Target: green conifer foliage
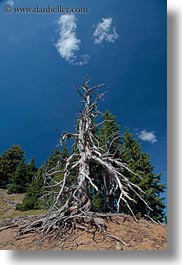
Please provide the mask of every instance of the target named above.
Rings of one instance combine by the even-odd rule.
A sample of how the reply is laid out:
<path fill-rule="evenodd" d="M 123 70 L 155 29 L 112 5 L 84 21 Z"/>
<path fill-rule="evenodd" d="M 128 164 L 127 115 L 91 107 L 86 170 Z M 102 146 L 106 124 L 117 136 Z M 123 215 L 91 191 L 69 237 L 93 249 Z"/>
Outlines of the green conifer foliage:
<path fill-rule="evenodd" d="M 16 170 L 11 179 L 11 184 L 8 184 L 8 192 L 11 193 L 24 193 L 26 190 L 26 167 L 23 159 L 19 164 Z"/>
<path fill-rule="evenodd" d="M 32 159 L 26 166 L 26 178 L 27 186 L 31 183 L 38 169 L 37 168 L 35 164 L 35 160 L 33 157 Z"/>
<path fill-rule="evenodd" d="M 24 153 L 21 147 L 17 145 L 13 145 L 12 147 L 3 153 L 0 157 L 0 187 L 2 188 L 6 188 L 7 184 L 11 183 L 12 181 L 12 179 L 16 171 L 18 166 L 24 159 Z"/>
<path fill-rule="evenodd" d="M 53 154 L 51 154 L 47 162 L 46 163 L 46 169 L 49 170 L 56 166 L 58 161 L 59 161 L 61 154 L 58 147 L 57 146 Z"/>
<path fill-rule="evenodd" d="M 38 171 L 31 184 L 28 188 L 27 192 L 22 202 L 23 203 L 17 204 L 17 209 L 20 210 L 26 211 L 27 210 L 35 209 L 44 208 L 44 204 L 43 206 L 41 203 L 40 197 L 43 195 L 44 191 L 44 182 L 43 177 L 44 169 L 42 166 Z"/>
<path fill-rule="evenodd" d="M 126 129 L 122 137 L 123 140 L 121 156 L 123 162 L 127 163 L 130 169 L 140 176 L 142 178 L 139 178 L 131 174 L 129 177 L 132 182 L 140 186 L 141 189 L 145 191 L 146 195 L 146 200 L 150 207 L 154 210 L 149 212 L 148 210 L 142 201 L 138 199 L 138 197 L 134 195 L 136 202 L 132 205 L 134 213 L 140 217 L 142 217 L 150 213 L 150 217 L 157 221 L 163 221 L 164 217 L 164 209 L 165 207 L 163 203 L 163 199 L 161 197 L 161 193 L 163 193 L 165 189 L 165 185 L 160 183 L 161 175 L 155 173 L 149 155 L 141 151 L 141 147 L 133 137 L 133 135 Z"/>
<path fill-rule="evenodd" d="M 121 146 L 120 135 L 120 126 L 117 124 L 116 119 L 109 111 L 106 111 L 104 114 L 103 119 L 104 117 L 104 122 L 101 126 L 98 132 L 98 136 L 100 141 L 100 145 L 107 151 L 110 150 L 110 153 L 115 154 L 115 157 L 119 157 L 120 153 Z"/>
<path fill-rule="evenodd" d="M 156 174 L 152 165 L 149 154 L 144 153 L 141 148 L 141 147 L 130 132 L 127 130 L 124 131 L 123 136 L 120 131 L 120 127 L 117 123 L 115 117 L 108 111 L 104 114 L 104 118 L 105 122 L 101 126 L 97 133 L 101 144 L 106 152 L 110 148 L 112 154 L 115 154 L 115 157 L 120 158 L 122 162 L 126 163 L 131 170 L 141 177 L 141 178 L 132 174 L 127 171 L 125 173 L 133 183 L 137 184 L 146 193 L 145 198 L 149 205 L 154 211 L 149 211 L 146 207 L 144 203 L 134 194 L 133 195 L 137 203 L 131 203 L 131 206 L 135 215 L 139 217 L 143 217 L 149 214 L 154 220 L 163 222 L 165 214 L 164 213 L 165 206 L 161 197 L 161 193 L 163 193 L 165 189 L 165 185 L 161 184 L 161 174 Z M 93 192 L 93 207 L 96 204 L 101 206 L 100 210 L 107 210 L 107 207 L 104 206 L 104 191 L 98 194 Z M 102 176 L 102 169 L 93 167 L 92 171 L 94 175 L 97 175 L 97 186 L 99 181 L 101 186 L 103 181 Z M 116 202 L 117 193 L 115 194 L 110 194 L 109 198 L 108 198 L 110 206 L 113 205 L 113 211 L 117 210 L 115 206 Z M 120 211 L 127 214 L 130 214 L 128 208 L 124 204 L 120 206 Z M 106 176 L 108 180 L 110 176 Z"/>

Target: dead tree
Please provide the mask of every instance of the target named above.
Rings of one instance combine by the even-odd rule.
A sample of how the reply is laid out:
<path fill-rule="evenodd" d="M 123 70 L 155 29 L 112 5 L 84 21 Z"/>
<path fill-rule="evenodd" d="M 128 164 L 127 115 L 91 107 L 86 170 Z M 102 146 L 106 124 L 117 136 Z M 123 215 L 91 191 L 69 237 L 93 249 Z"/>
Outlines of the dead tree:
<path fill-rule="evenodd" d="M 100 145 L 100 141 L 92 131 L 102 123 L 97 124 L 92 121 L 101 113 L 97 110 L 98 105 L 98 101 L 103 97 L 104 93 L 96 93 L 102 85 L 97 84 L 96 86 L 90 87 L 90 81 L 84 81 L 82 86 L 78 89 L 83 107 L 78 120 L 77 128 L 75 133 L 64 133 L 59 141 L 61 145 L 65 144 L 71 138 L 73 139 L 76 145 L 76 151 L 71 154 L 65 161 L 65 168 L 62 170 L 57 169 L 57 166 L 49 171 L 45 174 L 45 181 L 48 185 L 50 189 L 49 195 L 51 195 L 51 188 L 55 188 L 52 192 L 54 199 L 53 204 L 46 215 L 34 221 L 28 226 L 23 228 L 21 232 L 27 232 L 38 228 L 42 231 L 44 236 L 55 231 L 60 236 L 71 229 L 74 231 L 78 226 L 89 230 L 90 225 L 94 226 L 98 229 L 105 229 L 105 224 L 101 218 L 104 214 L 92 212 L 92 208 L 90 190 L 92 186 L 97 191 L 99 190 L 94 181 L 94 176 L 91 176 L 90 170 L 92 165 L 98 165 L 102 170 L 102 175 L 105 194 L 105 199 L 106 201 L 109 195 L 117 192 L 118 196 L 117 201 L 117 209 L 119 213 L 121 202 L 126 205 L 136 220 L 136 218 L 130 205 L 134 200 L 130 194 L 134 194 L 140 198 L 149 209 L 150 208 L 144 198 L 145 193 L 140 187 L 130 181 L 123 173 L 127 171 L 131 174 L 135 174 L 139 179 L 140 177 L 130 170 L 126 164 L 121 161 L 123 160 L 114 158 L 114 155 L 110 153 L 111 146 L 117 139 L 116 135 L 113 136 L 107 147 Z M 70 176 L 73 176 L 73 171 L 76 172 L 74 179 L 74 183 L 70 186 L 67 185 Z M 54 181 L 54 174 L 63 173 L 63 178 L 59 181 Z M 56 187 L 58 191 L 54 191 Z M 58 164 L 62 162 L 60 160 Z"/>

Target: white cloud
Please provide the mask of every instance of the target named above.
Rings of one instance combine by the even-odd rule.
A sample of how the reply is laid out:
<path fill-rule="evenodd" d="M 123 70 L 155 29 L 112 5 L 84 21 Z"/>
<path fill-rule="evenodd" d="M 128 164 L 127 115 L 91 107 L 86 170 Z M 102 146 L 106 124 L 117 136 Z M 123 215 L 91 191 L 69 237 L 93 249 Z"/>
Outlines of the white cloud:
<path fill-rule="evenodd" d="M 58 22 L 59 30 L 59 38 L 56 44 L 55 45 L 61 57 L 65 59 L 68 62 L 75 65 L 83 65 L 87 63 L 88 63 L 89 55 L 87 54 L 81 55 L 79 61 L 77 57 L 77 52 L 80 50 L 81 40 L 77 38 L 76 31 L 77 27 L 76 20 L 77 22 L 75 15 L 63 15 L 59 18 Z"/>
<path fill-rule="evenodd" d="M 151 131 L 152 132 L 148 132 L 145 130 L 140 131 L 142 132 L 137 133 L 137 134 L 140 140 L 141 139 L 142 141 L 146 141 L 153 144 L 157 142 L 157 139 L 155 133 Z"/>
<path fill-rule="evenodd" d="M 95 30 L 93 34 L 94 42 L 95 44 L 99 44 L 103 42 L 104 41 L 113 43 L 118 39 L 119 35 L 117 34 L 115 26 L 113 26 L 112 19 L 113 18 L 102 18 L 101 22 L 99 22 L 96 26 Z"/>

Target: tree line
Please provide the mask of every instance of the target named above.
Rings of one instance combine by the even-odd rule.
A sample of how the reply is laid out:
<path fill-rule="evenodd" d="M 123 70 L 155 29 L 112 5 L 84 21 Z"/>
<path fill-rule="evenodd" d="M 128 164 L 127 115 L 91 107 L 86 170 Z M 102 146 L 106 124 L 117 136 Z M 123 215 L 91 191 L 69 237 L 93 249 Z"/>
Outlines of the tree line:
<path fill-rule="evenodd" d="M 145 198 L 149 206 L 153 209 L 150 213 L 150 215 L 154 220 L 163 222 L 165 217 L 165 206 L 161 195 L 165 190 L 165 185 L 161 183 L 161 174 L 156 174 L 149 155 L 143 151 L 140 145 L 128 129 L 121 131 L 119 124 L 116 122 L 116 118 L 108 111 L 104 113 L 104 122 L 93 132 L 100 140 L 100 144 L 107 147 L 114 156 L 115 158 L 119 158 L 128 165 L 131 170 L 141 177 L 139 179 L 136 175 L 130 174 L 127 170 L 125 173 L 131 181 L 145 191 Z M 54 152 L 43 165 L 38 168 L 36 167 L 34 157 L 30 162 L 26 163 L 25 154 L 21 147 L 17 145 L 15 145 L 0 155 L 0 188 L 7 188 L 9 193 L 25 193 L 25 196 L 21 204 L 17 204 L 17 209 L 24 210 L 46 208 L 50 207 L 51 199 L 49 196 L 49 190 L 44 184 L 44 173 L 55 167 L 58 169 L 64 168 L 66 159 L 75 149 L 77 146 L 73 146 L 71 150 L 67 150 L 66 146 L 61 150 L 57 147 Z M 108 206 L 104 198 L 104 191 L 102 191 L 103 184 L 102 171 L 97 164 L 91 167 L 91 174 L 97 186 L 100 187 L 99 192 L 93 189 L 91 191 L 91 199 L 94 211 L 108 212 Z M 135 215 L 139 218 L 141 218 L 148 214 L 146 205 L 134 194 L 132 195 L 136 202 L 137 203 L 133 203 L 132 208 Z M 116 212 L 116 195 L 109 194 L 110 198 L 109 200 L 111 212 Z M 122 213 L 130 214 L 124 203 L 120 208 Z M 63 179 L 63 173 L 59 173 L 53 177 L 58 180 Z M 110 139 L 115 135 L 116 140 L 112 145 Z M 74 171 L 73 175 L 70 179 L 70 186 L 74 178 Z"/>

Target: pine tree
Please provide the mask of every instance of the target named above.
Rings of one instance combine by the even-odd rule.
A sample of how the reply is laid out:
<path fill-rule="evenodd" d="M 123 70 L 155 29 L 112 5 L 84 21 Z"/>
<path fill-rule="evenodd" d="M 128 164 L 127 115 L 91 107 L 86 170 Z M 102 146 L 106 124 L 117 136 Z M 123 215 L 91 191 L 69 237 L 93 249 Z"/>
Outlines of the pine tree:
<path fill-rule="evenodd" d="M 28 188 L 27 192 L 22 202 L 22 203 L 19 204 L 18 203 L 16 209 L 24 211 L 34 209 L 39 209 L 43 207 L 43 206 L 41 203 L 40 198 L 43 194 L 45 190 L 44 189 L 44 183 L 43 174 L 45 170 L 42 166 L 38 171 L 31 184 Z"/>
<path fill-rule="evenodd" d="M 53 154 L 51 154 L 51 155 L 46 163 L 46 171 L 52 170 L 55 169 L 58 173 L 54 175 L 54 180 L 58 180 L 57 181 L 63 178 L 63 176 L 62 172 L 58 172 L 63 168 L 65 164 L 65 160 L 68 156 L 68 152 L 66 147 L 65 146 L 61 152 L 60 151 L 58 147 L 57 146 Z"/>
<path fill-rule="evenodd" d="M 121 143 L 120 130 L 120 126 L 117 124 L 115 116 L 114 116 L 108 111 L 106 111 L 103 116 L 103 123 L 100 128 L 98 132 L 98 136 L 100 140 L 101 145 L 108 151 L 109 150 L 111 154 L 114 154 L 114 157 L 119 157 L 120 155 Z"/>
<path fill-rule="evenodd" d="M 58 161 L 59 161 L 61 154 L 58 147 L 57 146 L 53 154 L 52 153 L 46 163 L 46 169 L 49 170 L 56 166 Z"/>
<path fill-rule="evenodd" d="M 30 184 L 32 181 L 38 169 L 37 168 L 35 164 L 35 160 L 33 157 L 32 159 L 26 166 L 26 178 L 27 186 L 30 185 Z"/>
<path fill-rule="evenodd" d="M 21 147 L 17 145 L 13 145 L 13 146 L 2 154 L 0 158 L 0 187 L 2 188 L 6 188 L 7 184 L 9 184 L 12 180 L 13 175 L 14 175 L 19 164 L 23 159 L 24 161 L 24 153 Z"/>
<path fill-rule="evenodd" d="M 26 167 L 23 159 L 19 164 L 14 174 L 11 179 L 12 184 L 8 184 L 8 192 L 11 193 L 24 193 L 26 190 Z"/>
<path fill-rule="evenodd" d="M 142 178 L 139 178 L 133 174 L 129 174 L 129 172 L 125 172 L 133 183 L 137 184 L 140 188 L 144 190 L 146 194 L 145 198 L 148 204 L 154 211 L 149 211 L 143 202 L 134 194 L 132 195 L 136 201 L 136 205 L 135 203 L 132 204 L 132 208 L 135 214 L 139 217 L 143 217 L 146 215 L 150 214 L 150 217 L 157 221 L 164 221 L 164 209 L 165 207 L 163 203 L 163 199 L 161 197 L 161 193 L 163 193 L 165 189 L 165 185 L 160 183 L 161 175 L 155 173 L 149 155 L 141 151 L 141 147 L 133 137 L 133 135 L 126 129 L 122 137 L 123 140 L 121 156 L 123 162 L 128 164 L 129 168 Z M 126 206 L 125 208 L 123 204 L 123 211 L 127 211 Z"/>

